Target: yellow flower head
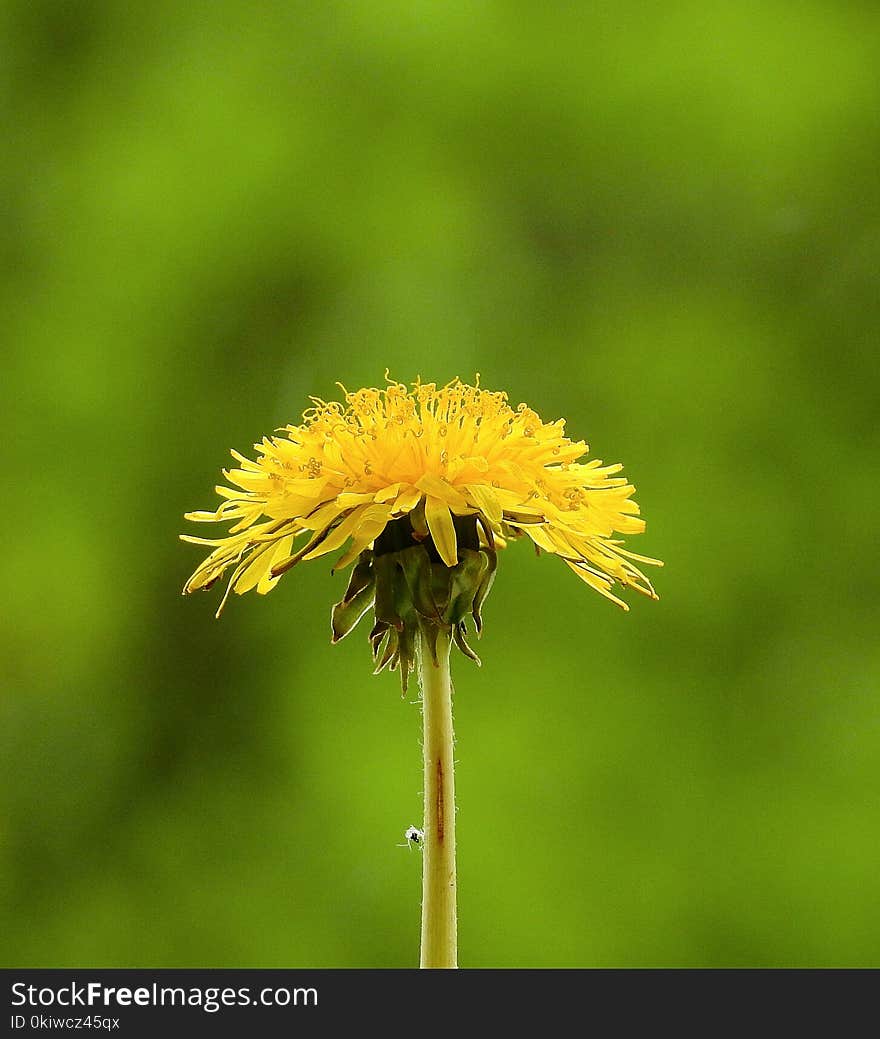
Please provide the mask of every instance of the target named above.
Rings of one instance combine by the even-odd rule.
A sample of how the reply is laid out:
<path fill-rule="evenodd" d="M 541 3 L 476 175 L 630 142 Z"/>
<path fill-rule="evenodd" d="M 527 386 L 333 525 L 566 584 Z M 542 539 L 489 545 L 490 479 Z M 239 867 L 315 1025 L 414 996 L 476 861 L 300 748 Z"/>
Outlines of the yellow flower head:
<path fill-rule="evenodd" d="M 255 446 L 256 461 L 232 451 L 240 467 L 223 471 L 232 486 L 215 488 L 224 500 L 214 512 L 191 512 L 185 518 L 197 522 L 235 521 L 225 538 L 207 539 L 182 535 L 182 539 L 214 549 L 185 584 L 185 593 L 210 588 L 233 566 L 219 614 L 230 591 L 267 593 L 292 565 L 346 548 L 333 569 L 346 567 L 405 517 L 404 540 L 411 544 L 428 541 L 447 568 L 458 565 L 463 536 L 469 549 L 503 547 L 509 539 L 527 535 L 540 550 L 560 556 L 585 583 L 627 610 L 626 604 L 611 591 L 618 584 L 657 598 L 650 582 L 635 563 L 663 565 L 627 551 L 615 534 L 636 534 L 645 530 L 630 484 L 618 474 L 623 466 L 579 461 L 589 448 L 564 436 L 564 420 L 546 423 L 524 403 L 511 409 L 506 395 L 455 381 L 445 386 L 417 381 L 409 391 L 403 383 L 345 393 L 345 403 L 315 399 L 299 426 L 289 425 Z"/>
<path fill-rule="evenodd" d="M 618 476 L 622 465 L 580 460 L 589 449 L 565 436 L 563 419 L 547 424 L 526 404 L 511 408 L 504 393 L 493 393 L 455 380 L 444 387 L 418 380 L 411 391 L 396 381 L 384 389 L 345 392 L 345 403 L 314 399 L 300 426 L 287 426 L 255 445 L 256 461 L 232 451 L 241 468 L 222 471 L 233 487 L 217 486 L 222 502 L 214 512 L 189 512 L 186 517 L 197 523 L 236 521 L 226 536 L 215 539 L 181 536 L 213 550 L 185 585 L 184 592 L 209 588 L 234 566 L 220 609 L 231 590 L 267 592 L 297 562 L 345 549 L 334 568 L 346 567 L 404 516 L 410 543 L 429 539 L 439 559 L 450 568 L 459 563 L 460 538 L 476 526 L 476 542 L 468 547 L 503 548 L 508 539 L 526 535 L 542 550 L 560 556 L 583 581 L 624 609 L 628 608 L 611 590 L 617 585 L 633 588 L 655 599 L 656 593 L 636 563 L 661 564 L 625 550 L 615 534 L 638 534 L 645 529 L 629 482 Z"/>
<path fill-rule="evenodd" d="M 300 426 L 288 426 L 256 445 L 256 461 L 232 451 L 240 466 L 223 472 L 232 485 L 215 488 L 224 500 L 214 512 L 190 512 L 186 518 L 198 522 L 234 522 L 225 538 L 207 539 L 182 535 L 183 539 L 213 549 L 184 586 L 185 593 L 210 588 L 231 568 L 218 617 L 231 591 L 267 593 L 294 564 L 342 550 L 334 570 L 358 560 L 343 600 L 332 609 L 333 641 L 345 637 L 372 606 L 376 623 L 369 635 L 378 669 L 399 667 L 404 690 L 416 658 L 418 637 L 435 654 L 438 629 L 448 630 L 463 653 L 478 661 L 466 640 L 465 616 L 472 615 L 478 635 L 482 627 L 481 609 L 496 573 L 497 551 L 514 538 L 528 536 L 539 549 L 559 556 L 585 583 L 626 610 L 627 606 L 611 589 L 630 587 L 654 599 L 657 594 L 636 563 L 660 565 L 659 561 L 630 553 L 615 535 L 640 533 L 644 528 L 629 482 L 617 475 L 623 466 L 581 461 L 588 446 L 565 437 L 563 419 L 548 424 L 524 404 L 511 409 L 505 395 L 455 381 L 443 387 L 417 381 L 409 391 L 403 383 L 345 393 L 345 404 L 315 399 Z"/>

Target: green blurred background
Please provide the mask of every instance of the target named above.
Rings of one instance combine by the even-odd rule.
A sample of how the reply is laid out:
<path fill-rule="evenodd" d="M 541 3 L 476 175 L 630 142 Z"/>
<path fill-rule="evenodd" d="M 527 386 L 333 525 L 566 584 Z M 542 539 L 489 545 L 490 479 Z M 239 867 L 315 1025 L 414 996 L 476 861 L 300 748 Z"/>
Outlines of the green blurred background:
<path fill-rule="evenodd" d="M 185 510 L 211 507 L 219 467 L 335 385 L 382 385 L 386 365 L 398 380 L 481 377 L 588 440 L 596 456 L 625 463 L 649 527 L 630 547 L 665 559 L 656 604 L 637 597 L 626 615 L 580 584 L 560 562 L 511 546 L 487 608 L 482 670 L 456 659 L 462 966 L 880 966 L 880 722 L 876 544 L 868 520 L 876 512 L 880 234 L 880 11 L 872 2 L 615 3 L 121 3 L 7 1 L 0 10 L 0 192 L 6 539 L 2 567 L 2 964 L 9 966 L 412 966 L 417 962 L 420 854 L 402 847 L 405 827 L 420 820 L 419 706 L 400 697 L 396 676 L 371 677 L 365 630 L 331 649 L 327 618 L 345 582 L 320 563 L 296 569 L 268 598 L 237 597 L 217 623 L 215 595 L 182 599 L 180 589 L 202 552 L 177 540 Z"/>

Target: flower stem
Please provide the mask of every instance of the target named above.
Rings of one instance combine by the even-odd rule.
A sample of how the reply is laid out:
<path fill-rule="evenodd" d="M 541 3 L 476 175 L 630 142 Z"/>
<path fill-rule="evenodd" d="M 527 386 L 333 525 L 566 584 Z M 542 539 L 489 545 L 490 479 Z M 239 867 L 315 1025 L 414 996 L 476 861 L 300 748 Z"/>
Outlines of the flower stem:
<path fill-rule="evenodd" d="M 450 634 L 441 630 L 437 635 L 436 651 L 438 664 L 434 664 L 430 649 L 422 636 L 419 655 L 423 711 L 424 796 L 423 883 L 420 968 L 457 968 L 457 909 L 452 697 L 450 670 Z"/>

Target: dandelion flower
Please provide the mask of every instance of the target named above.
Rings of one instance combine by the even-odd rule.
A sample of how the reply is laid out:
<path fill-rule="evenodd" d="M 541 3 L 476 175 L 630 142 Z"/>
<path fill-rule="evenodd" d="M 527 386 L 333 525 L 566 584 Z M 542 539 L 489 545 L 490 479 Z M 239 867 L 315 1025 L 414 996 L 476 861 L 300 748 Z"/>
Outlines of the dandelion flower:
<path fill-rule="evenodd" d="M 469 386 L 457 379 L 446 386 L 417 382 L 410 392 L 400 383 L 345 394 L 345 404 L 314 399 L 300 426 L 290 425 L 255 445 L 256 461 L 232 451 L 240 467 L 223 471 L 232 486 L 215 488 L 224 501 L 214 512 L 190 512 L 186 518 L 198 522 L 235 521 L 227 536 L 214 540 L 183 535 L 184 540 L 214 548 L 186 583 L 185 592 L 210 588 L 232 567 L 226 591 L 267 593 L 293 565 L 346 548 L 333 569 L 345 568 L 369 547 L 379 552 L 383 540 L 398 546 L 428 542 L 428 550 L 449 568 L 459 565 L 463 549 L 504 547 L 509 540 L 526 535 L 542 550 L 559 556 L 586 584 L 625 609 L 629 607 L 611 589 L 629 587 L 656 599 L 652 585 L 635 563 L 659 565 L 658 561 L 634 554 L 615 536 L 642 533 L 645 525 L 620 464 L 605 465 L 599 460 L 582 461 L 588 445 L 565 437 L 564 420 L 547 423 L 523 403 L 513 410 L 505 393 Z"/>
<path fill-rule="evenodd" d="M 454 847 L 449 811 L 444 825 L 441 806 L 455 803 L 451 782 L 451 704 L 430 720 L 428 686 L 435 685 L 440 704 L 449 700 L 448 651 L 451 643 L 476 660 L 467 640 L 466 619 L 481 633 L 482 607 L 496 573 L 498 551 L 517 539 L 529 537 L 539 551 L 557 556 L 590 587 L 625 610 L 628 606 L 618 593 L 630 588 L 656 600 L 656 592 L 638 564 L 661 565 L 658 561 L 628 551 L 621 536 L 641 533 L 645 526 L 621 465 L 586 459 L 587 444 L 567 438 L 563 420 L 546 422 L 526 404 L 511 408 L 506 395 L 456 380 L 444 386 L 418 381 L 409 389 L 401 383 L 344 393 L 344 402 L 315 399 L 300 425 L 288 425 L 255 445 L 255 460 L 233 451 L 238 467 L 223 471 L 229 485 L 215 488 L 223 501 L 215 510 L 188 513 L 193 522 L 232 522 L 227 535 L 213 539 L 182 535 L 183 539 L 212 549 L 184 586 L 185 593 L 211 588 L 229 573 L 218 617 L 231 592 L 267 594 L 295 564 L 340 552 L 334 571 L 355 564 L 345 596 L 332 610 L 333 641 L 339 641 L 372 607 L 374 623 L 370 636 L 377 669 L 399 669 L 403 686 L 421 658 L 425 723 L 425 877 L 449 866 L 438 849 Z M 432 938 L 423 931 L 423 965 Z M 450 959 L 448 948 L 427 960 Z"/>

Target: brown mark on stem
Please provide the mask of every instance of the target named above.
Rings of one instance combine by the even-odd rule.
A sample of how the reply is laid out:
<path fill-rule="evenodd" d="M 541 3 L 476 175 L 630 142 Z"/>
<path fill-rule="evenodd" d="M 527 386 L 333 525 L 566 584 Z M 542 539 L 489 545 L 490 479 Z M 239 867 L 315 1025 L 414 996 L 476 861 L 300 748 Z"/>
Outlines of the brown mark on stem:
<path fill-rule="evenodd" d="M 436 806 L 437 836 L 438 842 L 442 842 L 444 837 L 444 802 L 443 779 L 443 772 L 442 761 L 438 757 L 437 764 L 437 797 Z"/>

